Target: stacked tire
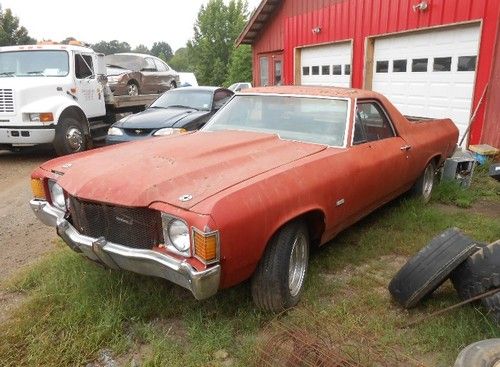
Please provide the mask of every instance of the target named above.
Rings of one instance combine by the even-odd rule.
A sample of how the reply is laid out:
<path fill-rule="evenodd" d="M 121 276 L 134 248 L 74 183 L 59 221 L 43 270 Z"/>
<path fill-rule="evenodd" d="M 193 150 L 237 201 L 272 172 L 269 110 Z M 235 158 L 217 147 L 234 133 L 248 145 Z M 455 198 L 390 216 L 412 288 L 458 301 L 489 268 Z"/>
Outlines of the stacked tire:
<path fill-rule="evenodd" d="M 481 301 L 496 324 L 500 325 L 500 240 L 487 245 L 481 245 L 481 248 L 470 256 L 451 273 L 451 280 L 461 299 L 467 300 L 498 288 L 499 292 L 484 298 Z"/>
<path fill-rule="evenodd" d="M 451 228 L 432 239 L 429 244 L 422 249 L 404 265 L 391 281 L 389 285 L 389 290 L 394 299 L 405 308 L 412 308 L 428 296 L 446 280 L 450 278 L 461 299 L 467 300 L 497 289 L 497 292 L 485 297 L 481 301 L 496 324 L 500 326 L 500 240 L 487 245 L 476 241 L 466 236 L 456 228 Z"/>

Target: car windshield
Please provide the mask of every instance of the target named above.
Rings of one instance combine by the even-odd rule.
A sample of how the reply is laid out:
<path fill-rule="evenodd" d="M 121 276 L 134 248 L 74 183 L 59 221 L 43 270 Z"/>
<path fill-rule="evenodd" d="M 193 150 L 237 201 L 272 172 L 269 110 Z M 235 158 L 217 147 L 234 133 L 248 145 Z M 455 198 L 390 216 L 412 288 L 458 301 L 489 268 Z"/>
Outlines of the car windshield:
<path fill-rule="evenodd" d="M 35 50 L 33 51 L 12 51 L 0 53 L 0 77 L 35 77 L 39 76 L 50 77 L 62 77 L 68 75 L 69 67 L 68 53 L 66 51 L 52 50 Z"/>
<path fill-rule="evenodd" d="M 258 95 L 237 95 L 224 107 L 216 114 L 202 130 L 207 131 L 238 130 L 276 134 L 282 139 L 321 144 L 340 147 L 344 145 L 348 111 L 348 102 L 344 99 L 335 99 L 293 96 Z"/>
<path fill-rule="evenodd" d="M 193 108 L 199 110 L 210 110 L 212 101 L 212 92 L 208 91 L 197 91 L 180 88 L 165 93 L 156 100 L 150 107 L 157 108 L 182 107 Z"/>

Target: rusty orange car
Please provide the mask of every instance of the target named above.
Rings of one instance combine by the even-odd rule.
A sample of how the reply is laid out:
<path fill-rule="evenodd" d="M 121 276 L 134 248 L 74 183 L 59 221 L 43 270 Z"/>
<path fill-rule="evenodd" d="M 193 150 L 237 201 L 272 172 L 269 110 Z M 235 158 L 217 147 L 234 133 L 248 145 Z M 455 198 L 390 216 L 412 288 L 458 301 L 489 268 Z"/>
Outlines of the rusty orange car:
<path fill-rule="evenodd" d="M 437 120 L 405 117 L 382 95 L 369 91 L 323 87 L 283 87 L 252 88 L 234 96 L 200 131 L 99 149 L 55 159 L 41 165 L 31 176 L 34 197 L 29 204 L 42 222 L 57 228 L 57 232 L 70 248 L 107 267 L 163 278 L 191 291 L 197 299 L 207 298 L 222 290 L 251 278 L 251 292 L 256 305 L 264 310 L 279 311 L 296 305 L 302 293 L 307 272 L 310 248 L 328 243 L 338 233 L 385 203 L 410 190 L 426 202 L 430 198 L 436 170 L 455 150 L 459 132 L 450 119 Z"/>

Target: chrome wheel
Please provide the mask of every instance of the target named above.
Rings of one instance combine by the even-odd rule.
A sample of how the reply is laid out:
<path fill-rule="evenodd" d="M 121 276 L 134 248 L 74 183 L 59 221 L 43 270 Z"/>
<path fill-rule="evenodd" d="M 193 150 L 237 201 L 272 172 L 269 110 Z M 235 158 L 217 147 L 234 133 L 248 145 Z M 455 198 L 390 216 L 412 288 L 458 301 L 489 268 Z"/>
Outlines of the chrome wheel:
<path fill-rule="evenodd" d="M 302 287 L 305 277 L 307 267 L 308 257 L 308 247 L 307 240 L 304 235 L 300 233 L 294 240 L 290 256 L 289 264 L 288 279 L 288 284 L 291 297 L 296 297 L 299 293 Z"/>
<path fill-rule="evenodd" d="M 78 128 L 74 127 L 70 127 L 66 132 L 66 135 L 65 135 L 68 146 L 70 147 L 72 151 L 81 151 L 84 146 L 84 137 L 82 133 Z"/>
<path fill-rule="evenodd" d="M 429 164 L 426 168 L 423 179 L 423 197 L 425 201 L 429 200 L 431 195 L 434 183 L 434 172 L 432 164 Z"/>
<path fill-rule="evenodd" d="M 138 87 L 135 83 L 131 83 L 127 85 L 128 95 L 131 96 L 137 96 L 139 95 L 139 91 Z"/>

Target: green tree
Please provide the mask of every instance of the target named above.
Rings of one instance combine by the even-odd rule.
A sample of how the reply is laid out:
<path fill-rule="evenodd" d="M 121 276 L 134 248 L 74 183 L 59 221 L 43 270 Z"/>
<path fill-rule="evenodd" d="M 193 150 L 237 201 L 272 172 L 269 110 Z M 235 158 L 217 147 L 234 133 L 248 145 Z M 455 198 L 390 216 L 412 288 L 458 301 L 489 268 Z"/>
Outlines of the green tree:
<path fill-rule="evenodd" d="M 178 49 L 168 63 L 174 70 L 181 72 L 194 72 L 195 70 L 194 66 L 192 65 L 191 60 L 189 55 L 189 51 L 187 47 L 183 47 Z"/>
<path fill-rule="evenodd" d="M 151 54 L 151 51 L 147 48 L 148 47 L 142 44 L 139 44 L 133 51 L 133 52 L 138 53 L 147 54 Z"/>
<path fill-rule="evenodd" d="M 72 41 L 76 41 L 76 38 L 70 36 L 71 37 L 69 37 L 66 38 L 59 43 L 63 44 L 68 44 Z"/>
<path fill-rule="evenodd" d="M 228 86 L 234 83 L 239 82 L 252 82 L 252 51 L 250 45 L 241 45 L 233 51 L 230 61 L 228 71 L 228 75 L 225 83 L 227 87 Z"/>
<path fill-rule="evenodd" d="M 164 60 L 165 61 L 169 61 L 173 56 L 173 52 L 169 44 L 165 42 L 161 41 L 163 42 L 154 42 L 154 43 L 151 49 L 151 54 Z"/>
<path fill-rule="evenodd" d="M 0 46 L 18 45 L 31 44 L 35 44 L 36 40 L 28 35 L 28 30 L 24 27 L 19 25 L 19 18 L 13 15 L 11 9 L 5 9 L 5 12 L 0 6 Z"/>
<path fill-rule="evenodd" d="M 223 0 L 209 0 L 206 6 L 202 5 L 199 12 L 194 28 L 194 36 L 192 40 L 188 42 L 189 55 L 197 78 L 200 84 L 209 85 L 222 85 L 228 77 L 228 68 L 234 48 L 234 42 L 246 23 L 248 5 L 246 0 L 230 0 L 227 6 Z"/>
<path fill-rule="evenodd" d="M 126 42 L 121 42 L 117 40 L 113 40 L 108 42 L 106 41 L 101 41 L 97 43 L 92 45 L 93 50 L 100 53 L 104 53 L 106 55 L 118 53 L 128 52 L 132 51 L 130 45 Z"/>

